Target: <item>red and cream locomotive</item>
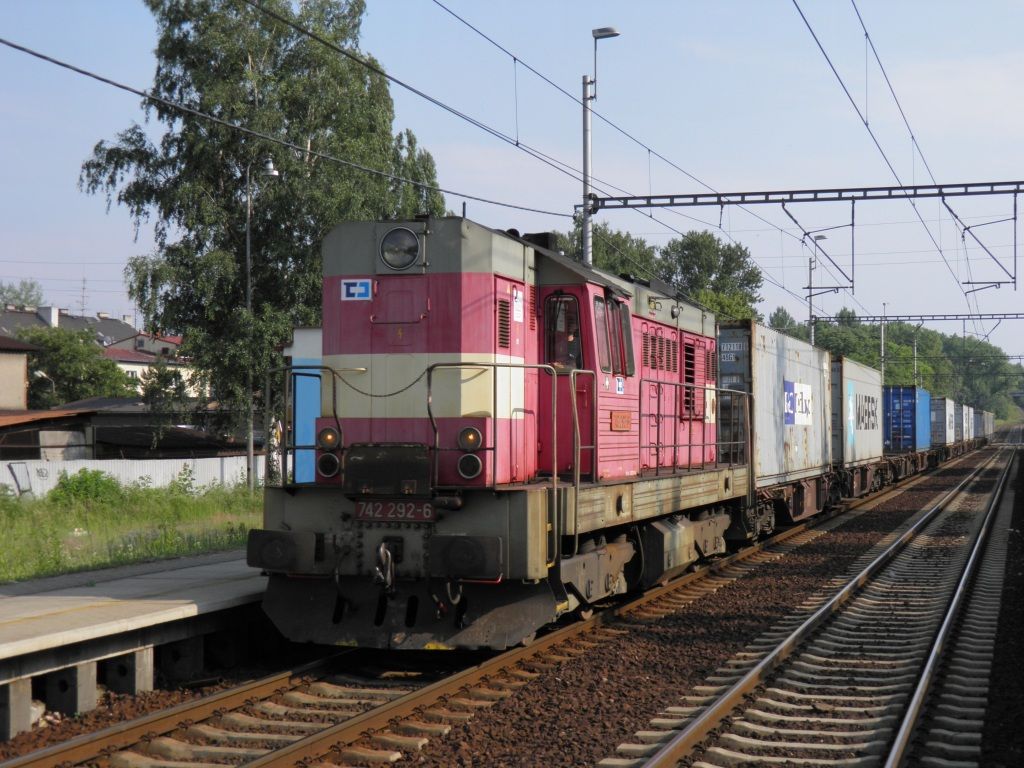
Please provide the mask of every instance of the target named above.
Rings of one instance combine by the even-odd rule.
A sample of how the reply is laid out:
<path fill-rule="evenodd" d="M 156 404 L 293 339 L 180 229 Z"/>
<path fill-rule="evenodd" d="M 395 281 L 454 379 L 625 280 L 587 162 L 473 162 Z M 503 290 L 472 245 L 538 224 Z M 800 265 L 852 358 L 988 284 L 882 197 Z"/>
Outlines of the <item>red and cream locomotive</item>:
<path fill-rule="evenodd" d="M 321 402 L 314 446 L 286 446 L 282 486 L 266 488 L 265 529 L 250 533 L 248 560 L 270 574 L 263 607 L 284 635 L 294 640 L 400 648 L 505 647 L 528 639 L 539 627 L 615 594 L 666 579 L 705 556 L 725 551 L 726 538 L 745 539 L 772 527 L 772 505 L 758 504 L 748 466 L 749 396 L 717 390 L 716 318 L 675 298 L 669 289 L 603 273 L 558 253 L 552 236 L 495 231 L 456 216 L 400 222 L 340 224 L 323 244 L 322 369 L 291 370 L 287 377 L 320 376 Z M 294 457 L 316 450 L 313 482 L 295 482 Z"/>

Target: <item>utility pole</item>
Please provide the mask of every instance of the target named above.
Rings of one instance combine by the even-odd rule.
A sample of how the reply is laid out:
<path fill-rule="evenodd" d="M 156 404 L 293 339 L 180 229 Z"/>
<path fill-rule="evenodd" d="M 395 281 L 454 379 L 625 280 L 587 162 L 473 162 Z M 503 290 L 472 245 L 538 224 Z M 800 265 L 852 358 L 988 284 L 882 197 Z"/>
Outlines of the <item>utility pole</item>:
<path fill-rule="evenodd" d="M 885 327 L 886 323 L 885 319 L 886 313 L 887 303 L 883 301 L 883 318 L 881 324 L 881 348 L 880 357 L 881 379 L 884 387 L 885 382 Z"/>
<path fill-rule="evenodd" d="M 251 238 L 253 203 L 253 193 L 251 181 L 251 161 L 246 166 L 245 184 L 246 188 L 245 266 L 246 288 L 245 293 L 247 320 L 249 326 L 247 342 L 250 352 L 254 346 L 251 331 L 253 321 L 252 314 L 252 259 Z M 252 364 L 250 360 L 246 374 L 246 468 L 248 489 L 251 493 L 255 487 L 256 465 L 254 451 L 254 417 Z M 267 157 L 261 176 L 266 179 L 272 179 L 279 176 L 279 172 L 274 167 L 272 159 Z M 267 438 L 265 433 L 264 438 L 264 450 L 266 450 Z"/>
<path fill-rule="evenodd" d="M 813 347 L 815 339 L 815 333 L 813 309 L 813 287 L 814 254 L 813 249 L 809 255 L 808 286 L 808 325 L 810 343 Z"/>
<path fill-rule="evenodd" d="M 923 320 L 917 324 L 914 333 L 913 343 L 914 365 L 914 386 L 920 386 L 918 370 L 918 336 L 919 332 L 923 326 Z"/>

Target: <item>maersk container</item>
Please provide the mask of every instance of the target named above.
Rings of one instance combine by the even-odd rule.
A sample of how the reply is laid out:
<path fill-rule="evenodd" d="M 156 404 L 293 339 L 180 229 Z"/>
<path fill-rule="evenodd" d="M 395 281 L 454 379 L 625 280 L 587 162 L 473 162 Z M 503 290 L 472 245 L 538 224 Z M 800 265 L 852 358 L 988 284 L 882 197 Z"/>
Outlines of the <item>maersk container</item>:
<path fill-rule="evenodd" d="M 932 399 L 931 406 L 931 446 L 949 445 L 955 443 L 955 404 L 951 399 L 945 398 Z"/>
<path fill-rule="evenodd" d="M 882 410 L 882 390 L 881 375 L 879 371 L 846 358 L 833 358 L 831 365 L 831 384 L 832 462 L 847 467 L 862 465 L 880 459 L 883 455 Z"/>
<path fill-rule="evenodd" d="M 931 397 L 928 391 L 915 386 L 894 386 L 884 386 L 883 407 L 883 427 L 884 449 L 886 453 L 902 453 L 928 450 L 932 444 L 931 405 Z"/>
<path fill-rule="evenodd" d="M 831 370 L 829 353 L 752 321 L 737 321 L 721 324 L 719 336 L 719 387 L 753 393 L 753 463 L 757 488 L 762 488 L 818 475 L 828 470 L 831 462 Z"/>

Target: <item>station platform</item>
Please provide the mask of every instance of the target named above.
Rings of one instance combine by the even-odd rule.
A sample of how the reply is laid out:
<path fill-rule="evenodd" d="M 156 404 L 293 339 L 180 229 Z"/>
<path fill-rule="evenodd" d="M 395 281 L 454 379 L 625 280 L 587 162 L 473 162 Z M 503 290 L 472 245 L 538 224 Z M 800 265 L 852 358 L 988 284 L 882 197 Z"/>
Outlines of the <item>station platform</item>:
<path fill-rule="evenodd" d="M 217 630 L 233 612 L 252 608 L 260 602 L 267 580 L 259 571 L 246 565 L 243 550 L 154 562 L 0 585 L 0 739 L 24 729 L 32 679 L 44 677 L 46 689 L 74 693 L 72 697 L 46 696 L 48 707 L 71 713 L 95 707 L 97 676 L 111 689 L 134 693 L 153 687 L 154 648 L 174 645 L 173 653 L 163 653 L 168 662 L 194 669 L 202 665 L 202 634 Z"/>

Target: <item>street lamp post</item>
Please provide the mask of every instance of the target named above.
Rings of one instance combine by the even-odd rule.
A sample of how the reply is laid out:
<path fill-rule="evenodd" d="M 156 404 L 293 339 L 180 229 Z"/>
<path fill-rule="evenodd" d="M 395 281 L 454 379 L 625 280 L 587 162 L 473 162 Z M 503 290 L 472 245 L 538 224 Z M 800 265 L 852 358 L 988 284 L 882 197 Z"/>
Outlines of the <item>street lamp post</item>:
<path fill-rule="evenodd" d="M 55 401 L 52 407 L 56 407 L 57 403 L 55 384 L 53 379 L 43 371 L 38 369 L 33 372 L 33 377 L 39 380 L 44 380 L 50 383 L 52 399 Z"/>
<path fill-rule="evenodd" d="M 251 331 L 252 315 L 252 267 L 251 242 L 252 198 L 251 171 L 252 162 L 246 165 L 246 249 L 245 253 L 246 287 L 246 303 L 247 317 L 250 327 L 248 342 L 251 351 L 252 345 Z M 247 366 L 246 385 L 247 404 L 246 417 L 247 484 L 251 493 L 255 487 L 254 424 L 254 407 L 252 397 L 252 362 Z M 261 176 L 270 179 L 278 177 L 279 173 L 274 166 L 270 157 L 265 160 Z"/>
<path fill-rule="evenodd" d="M 615 37 L 621 34 L 613 27 L 603 27 L 591 30 L 594 41 L 594 59 L 593 78 L 583 74 L 583 96 L 582 100 L 583 112 L 583 209 L 582 232 L 582 254 L 583 264 L 592 265 L 591 168 L 591 101 L 596 99 L 597 49 L 597 40 Z"/>

